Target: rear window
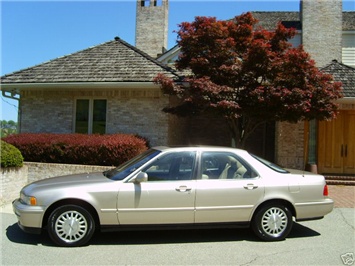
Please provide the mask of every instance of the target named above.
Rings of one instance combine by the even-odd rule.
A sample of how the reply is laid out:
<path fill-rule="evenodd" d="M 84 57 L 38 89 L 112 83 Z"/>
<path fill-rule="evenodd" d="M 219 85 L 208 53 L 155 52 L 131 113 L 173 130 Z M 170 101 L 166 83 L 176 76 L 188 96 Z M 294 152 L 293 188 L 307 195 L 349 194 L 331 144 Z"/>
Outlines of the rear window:
<path fill-rule="evenodd" d="M 266 166 L 277 172 L 282 173 L 288 173 L 290 172 L 280 166 L 271 162 L 269 162 L 269 161 L 252 154 L 250 155 L 260 162 Z"/>

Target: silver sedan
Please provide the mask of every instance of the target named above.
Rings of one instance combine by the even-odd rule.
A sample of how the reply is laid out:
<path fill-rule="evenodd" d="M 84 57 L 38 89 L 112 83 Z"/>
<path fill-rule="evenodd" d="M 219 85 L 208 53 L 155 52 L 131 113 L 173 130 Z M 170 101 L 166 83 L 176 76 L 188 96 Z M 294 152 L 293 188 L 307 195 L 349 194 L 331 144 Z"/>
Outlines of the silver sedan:
<path fill-rule="evenodd" d="M 334 203 L 328 196 L 328 189 L 323 176 L 297 170 L 285 169 L 242 150 L 229 148 L 205 147 L 183 147 L 179 148 L 155 147 L 114 169 L 101 173 L 89 173 L 44 179 L 27 185 L 21 190 L 20 198 L 13 202 L 13 209 L 18 218 L 19 227 L 27 232 L 39 233 L 44 229 L 48 230 L 49 235 L 56 244 L 62 246 L 80 246 L 88 243 L 96 230 L 106 231 L 111 230 L 131 230 L 234 227 L 250 227 L 261 240 L 274 241 L 285 239 L 291 230 L 294 216 L 295 221 L 319 219 L 332 211 Z"/>

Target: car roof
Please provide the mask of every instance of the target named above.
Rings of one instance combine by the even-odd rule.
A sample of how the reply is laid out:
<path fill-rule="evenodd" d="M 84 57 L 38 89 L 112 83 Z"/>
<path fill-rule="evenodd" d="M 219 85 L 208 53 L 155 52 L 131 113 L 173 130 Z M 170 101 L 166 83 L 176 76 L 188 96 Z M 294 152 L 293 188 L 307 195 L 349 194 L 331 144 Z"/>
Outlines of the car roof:
<path fill-rule="evenodd" d="M 197 145 L 199 146 L 160 146 L 152 147 L 152 149 L 163 151 L 223 151 L 237 153 L 249 153 L 245 150 L 229 147 L 219 146 Z"/>

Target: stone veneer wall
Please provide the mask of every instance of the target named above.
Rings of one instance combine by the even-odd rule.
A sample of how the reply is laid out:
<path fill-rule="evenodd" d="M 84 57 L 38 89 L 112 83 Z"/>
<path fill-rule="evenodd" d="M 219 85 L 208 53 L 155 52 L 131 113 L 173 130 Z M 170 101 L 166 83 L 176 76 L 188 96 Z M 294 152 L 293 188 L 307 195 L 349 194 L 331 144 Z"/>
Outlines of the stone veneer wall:
<path fill-rule="evenodd" d="M 5 204 L 10 203 L 15 199 L 19 197 L 19 193 L 21 188 L 27 184 L 28 168 L 25 164 L 23 167 L 19 167 L 1 168 L 0 192 L 0 206 Z"/>
<path fill-rule="evenodd" d="M 109 169 L 114 167 L 102 166 L 81 165 L 59 164 L 53 164 L 29 162 L 25 162 L 23 167 L 13 168 L 1 168 L 0 193 L 0 206 L 6 204 L 11 203 L 15 199 L 19 197 L 19 194 L 22 187 L 32 182 L 52 177 L 82 173 L 93 172 L 102 172 Z"/>

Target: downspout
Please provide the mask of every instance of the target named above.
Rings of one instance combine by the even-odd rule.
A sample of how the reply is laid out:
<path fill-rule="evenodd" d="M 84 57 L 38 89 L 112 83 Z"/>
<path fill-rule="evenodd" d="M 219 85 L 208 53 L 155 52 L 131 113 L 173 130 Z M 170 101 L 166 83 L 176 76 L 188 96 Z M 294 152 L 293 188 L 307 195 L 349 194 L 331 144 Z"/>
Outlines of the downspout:
<path fill-rule="evenodd" d="M 5 98 L 7 98 L 18 101 L 18 120 L 17 133 L 19 133 L 21 128 L 21 119 L 20 96 L 19 92 L 15 89 L 10 92 L 11 91 L 6 91 L 2 90 L 2 96 Z"/>

